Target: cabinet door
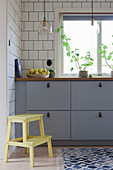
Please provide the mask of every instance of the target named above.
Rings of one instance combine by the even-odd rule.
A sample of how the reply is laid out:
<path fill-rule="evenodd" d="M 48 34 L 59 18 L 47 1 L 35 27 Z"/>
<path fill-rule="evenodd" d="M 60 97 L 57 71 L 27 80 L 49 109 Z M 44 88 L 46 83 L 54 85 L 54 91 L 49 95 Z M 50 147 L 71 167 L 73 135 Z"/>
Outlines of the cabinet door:
<path fill-rule="evenodd" d="M 43 118 L 44 124 L 45 133 L 46 135 L 50 135 L 52 136 L 52 140 L 70 140 L 70 112 L 68 111 L 35 111 L 29 112 L 31 111 L 27 112 L 30 113 L 43 114 Z M 31 122 L 30 125 L 30 135 L 39 135 L 39 126 L 38 121 L 34 121 L 36 122 Z"/>
<path fill-rule="evenodd" d="M 72 104 L 71 106 L 72 110 L 113 110 L 113 82 L 104 81 L 102 82 L 94 81 L 96 82 L 86 81 L 88 82 L 84 82 L 80 81 L 82 82 L 72 82 L 71 85 L 71 98 Z"/>
<path fill-rule="evenodd" d="M 68 82 L 35 82 L 31 81 L 33 82 L 27 82 L 27 110 L 70 110 L 70 83 Z"/>
<path fill-rule="evenodd" d="M 100 111 L 72 111 L 71 114 L 71 139 L 74 140 L 113 140 L 113 111 L 103 111 L 100 113 L 99 113 Z"/>

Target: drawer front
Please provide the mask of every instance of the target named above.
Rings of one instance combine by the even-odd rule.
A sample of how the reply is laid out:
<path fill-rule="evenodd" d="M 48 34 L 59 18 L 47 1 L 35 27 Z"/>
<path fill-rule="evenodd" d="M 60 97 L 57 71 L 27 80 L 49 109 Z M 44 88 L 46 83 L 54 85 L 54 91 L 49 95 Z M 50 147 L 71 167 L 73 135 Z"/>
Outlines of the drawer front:
<path fill-rule="evenodd" d="M 90 82 L 86 81 L 88 82 L 72 82 L 71 87 L 71 101 L 72 101 L 71 105 L 71 109 L 74 110 L 113 110 L 113 82 L 109 82 L 105 81 L 101 82 Z"/>
<path fill-rule="evenodd" d="M 52 140 L 70 140 L 70 112 L 68 111 L 31 111 L 31 112 L 29 111 L 28 113 L 32 113 L 41 114 L 39 113 L 43 114 L 43 118 L 44 124 L 45 133 L 46 135 L 50 135 L 52 136 Z M 39 125 L 38 121 L 34 121 L 36 122 L 31 122 L 30 125 L 30 135 L 37 135 L 41 134 L 39 132 Z"/>
<path fill-rule="evenodd" d="M 113 140 L 113 111 L 103 111 L 100 113 L 99 113 L 100 111 L 72 111 L 71 114 L 71 139 L 74 140 Z"/>
<path fill-rule="evenodd" d="M 27 82 L 27 110 L 70 110 L 70 83 L 68 82 Z"/>

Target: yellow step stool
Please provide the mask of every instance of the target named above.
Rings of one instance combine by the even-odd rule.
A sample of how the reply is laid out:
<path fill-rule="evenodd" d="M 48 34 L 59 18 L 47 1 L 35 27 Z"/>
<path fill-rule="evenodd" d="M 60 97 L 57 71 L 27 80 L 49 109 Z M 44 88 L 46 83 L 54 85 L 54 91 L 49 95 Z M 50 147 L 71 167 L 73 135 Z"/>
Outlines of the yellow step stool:
<path fill-rule="evenodd" d="M 8 161 L 8 157 L 9 145 L 24 147 L 25 147 L 25 153 L 28 153 L 28 147 L 30 150 L 30 166 L 34 167 L 34 147 L 42 144 L 47 142 L 48 146 L 48 148 L 49 156 L 52 157 L 53 155 L 52 151 L 51 138 L 53 136 L 49 136 L 45 135 L 44 131 L 43 120 L 42 118 L 43 114 L 21 114 L 19 115 L 9 116 L 8 119 L 8 126 L 7 131 L 6 144 L 5 149 L 4 162 L 6 162 Z M 10 140 L 11 136 L 11 132 L 12 122 L 22 123 L 23 127 L 23 137 L 21 137 Z M 39 120 L 40 132 L 41 135 L 39 136 L 30 136 L 29 133 L 29 122 L 35 121 L 38 120 Z"/>

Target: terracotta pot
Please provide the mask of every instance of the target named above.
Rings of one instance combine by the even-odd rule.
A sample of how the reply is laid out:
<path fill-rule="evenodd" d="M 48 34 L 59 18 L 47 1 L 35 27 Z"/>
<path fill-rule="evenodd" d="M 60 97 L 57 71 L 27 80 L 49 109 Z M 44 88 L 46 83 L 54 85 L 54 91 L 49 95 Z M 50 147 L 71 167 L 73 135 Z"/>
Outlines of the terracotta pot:
<path fill-rule="evenodd" d="M 88 76 L 88 71 L 79 71 L 79 77 L 82 78 L 87 78 Z"/>

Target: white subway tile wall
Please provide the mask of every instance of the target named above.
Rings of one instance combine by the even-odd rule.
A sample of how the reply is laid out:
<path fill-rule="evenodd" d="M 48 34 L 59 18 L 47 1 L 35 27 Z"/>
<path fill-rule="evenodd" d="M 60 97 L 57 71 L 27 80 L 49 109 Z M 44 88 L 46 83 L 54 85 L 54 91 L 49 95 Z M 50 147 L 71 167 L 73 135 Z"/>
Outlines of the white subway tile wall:
<path fill-rule="evenodd" d="M 20 60 L 21 58 L 21 41 L 22 43 L 21 36 L 21 24 L 22 20 L 27 21 L 28 18 L 27 13 L 23 13 L 22 19 L 21 19 L 21 0 L 9 0 L 8 5 L 8 42 L 10 39 L 10 46 L 8 48 L 8 65 L 9 87 L 9 115 L 15 115 L 15 79 L 15 59 L 19 58 Z M 15 124 L 13 124 L 12 127 L 11 139 L 15 138 Z M 27 40 L 28 37 L 27 32 L 23 32 L 23 36 L 22 34 L 23 40 Z M 10 151 L 9 149 L 10 155 L 15 148 L 16 147 L 10 147 Z M 23 56 L 26 58 L 26 55 Z M 26 53 L 27 52 L 23 53 L 26 54 Z"/>
<path fill-rule="evenodd" d="M 54 27 L 55 15 L 54 17 L 55 8 L 91 8 L 91 1 L 93 0 L 46 0 L 45 8 L 46 12 L 46 17 L 48 21 L 52 24 L 53 28 L 53 33 L 50 35 L 40 35 L 38 32 L 38 27 L 39 23 L 43 20 L 44 14 L 43 9 L 44 11 L 44 3 L 43 5 L 44 0 L 22 0 L 22 36 L 23 44 L 22 59 L 24 60 L 23 69 L 23 74 L 24 78 L 26 76 L 26 72 L 31 68 L 36 68 L 45 67 L 49 69 L 50 68 L 54 68 L 54 61 L 55 57 L 54 46 Z M 113 8 L 113 4 L 112 0 L 94 0 L 94 8 Z M 51 67 L 47 67 L 47 59 L 51 59 L 53 63 Z"/>

